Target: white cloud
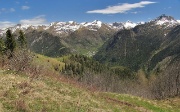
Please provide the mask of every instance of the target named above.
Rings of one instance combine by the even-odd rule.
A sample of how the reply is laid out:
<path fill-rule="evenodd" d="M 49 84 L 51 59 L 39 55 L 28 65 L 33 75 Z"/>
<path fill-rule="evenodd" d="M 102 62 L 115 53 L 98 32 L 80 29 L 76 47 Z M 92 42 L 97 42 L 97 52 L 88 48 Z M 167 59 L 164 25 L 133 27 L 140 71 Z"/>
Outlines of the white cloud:
<path fill-rule="evenodd" d="M 136 14 L 139 12 L 135 11 L 133 12 L 130 13 Z"/>
<path fill-rule="evenodd" d="M 15 24 L 15 23 L 8 21 L 0 21 L 0 29 L 2 29 L 14 26 Z"/>
<path fill-rule="evenodd" d="M 1 8 L 0 10 L 0 14 L 7 12 L 7 9 L 5 8 Z"/>
<path fill-rule="evenodd" d="M 15 12 L 15 9 L 14 8 L 10 8 L 10 12 Z"/>
<path fill-rule="evenodd" d="M 42 15 L 35 17 L 31 19 L 26 19 L 20 20 L 20 24 L 27 24 L 36 26 L 39 25 L 46 25 L 47 24 L 47 20 L 45 19 L 45 15 Z"/>
<path fill-rule="evenodd" d="M 170 6 L 168 7 L 163 9 L 166 10 L 173 8 Z"/>
<path fill-rule="evenodd" d="M 20 4 L 20 2 L 18 1 L 16 1 L 16 4 Z"/>
<path fill-rule="evenodd" d="M 95 13 L 106 14 L 110 14 L 123 13 L 127 13 L 127 11 L 137 8 L 142 8 L 146 6 L 147 5 L 152 4 L 157 2 L 145 1 L 140 1 L 142 2 L 132 4 L 126 3 L 120 4 L 113 6 L 108 6 L 107 8 L 103 9 L 94 10 L 90 11 L 87 11 L 87 13 Z"/>
<path fill-rule="evenodd" d="M 6 8 L 1 8 L 1 11 L 6 11 Z"/>
<path fill-rule="evenodd" d="M 49 24 L 45 18 L 45 15 L 41 15 L 36 17 L 35 17 L 31 19 L 24 19 L 19 21 L 20 24 L 25 25 L 26 25 L 26 24 L 35 26 L 42 25 L 48 25 Z M 6 29 L 6 28 L 15 26 L 17 23 L 12 22 L 8 21 L 0 21 L 0 29 Z"/>
<path fill-rule="evenodd" d="M 171 7 L 171 6 L 167 8 L 169 9 L 173 8 Z"/>
<path fill-rule="evenodd" d="M 21 9 L 23 10 L 27 10 L 31 8 L 28 6 L 22 6 Z"/>
<path fill-rule="evenodd" d="M 15 9 L 13 8 L 8 9 L 4 8 L 2 8 L 1 7 L 0 12 L 3 13 L 15 12 Z"/>

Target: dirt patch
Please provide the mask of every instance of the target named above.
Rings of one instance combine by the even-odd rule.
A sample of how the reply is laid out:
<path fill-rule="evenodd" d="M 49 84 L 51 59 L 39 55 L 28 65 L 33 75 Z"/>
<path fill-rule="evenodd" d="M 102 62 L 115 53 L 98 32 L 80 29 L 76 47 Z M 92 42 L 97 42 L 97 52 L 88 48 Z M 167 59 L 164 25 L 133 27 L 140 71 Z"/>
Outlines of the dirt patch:
<path fill-rule="evenodd" d="M 136 107 L 136 106 L 127 102 L 118 100 L 116 99 L 111 98 L 107 97 L 105 97 L 106 100 L 112 102 L 113 102 L 120 105 L 125 105 L 129 107 Z"/>
<path fill-rule="evenodd" d="M 134 109 L 139 111 L 142 112 L 153 112 L 149 110 L 148 110 L 143 107 L 137 106 L 133 104 L 123 101 L 122 101 L 115 99 L 107 97 L 103 97 L 109 102 L 112 102 L 117 104 L 121 106 L 125 105 L 126 106 L 131 107 L 129 108 L 134 108 Z"/>

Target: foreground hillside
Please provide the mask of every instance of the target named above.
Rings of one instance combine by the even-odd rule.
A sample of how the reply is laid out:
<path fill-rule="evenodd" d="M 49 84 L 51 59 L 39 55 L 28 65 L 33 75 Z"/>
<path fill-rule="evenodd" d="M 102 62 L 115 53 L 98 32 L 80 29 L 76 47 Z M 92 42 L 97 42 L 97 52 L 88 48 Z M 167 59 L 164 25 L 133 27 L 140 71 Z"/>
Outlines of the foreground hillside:
<path fill-rule="evenodd" d="M 78 83 L 63 77 L 61 75 L 57 78 L 48 76 L 43 76 L 38 78 L 31 81 L 29 77 L 23 74 L 14 74 L 13 72 L 9 71 L 0 70 L 0 112 L 31 111 L 44 111 L 42 112 L 48 111 L 59 112 L 70 111 L 75 112 L 73 111 L 82 112 L 86 111 L 95 112 L 103 112 L 107 111 L 112 112 L 117 111 L 138 111 L 147 112 L 151 111 L 156 112 L 174 111 L 175 112 L 180 111 L 180 98 L 169 99 L 165 101 L 156 101 L 148 100 L 137 97 L 127 95 L 110 93 L 106 93 L 93 91 L 89 90 Z"/>

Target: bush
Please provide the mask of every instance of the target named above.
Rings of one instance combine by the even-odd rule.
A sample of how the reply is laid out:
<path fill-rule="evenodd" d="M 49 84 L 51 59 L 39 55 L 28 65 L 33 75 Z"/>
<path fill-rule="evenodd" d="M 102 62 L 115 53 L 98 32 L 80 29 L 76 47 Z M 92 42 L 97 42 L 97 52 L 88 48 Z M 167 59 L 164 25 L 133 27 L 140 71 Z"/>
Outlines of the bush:
<path fill-rule="evenodd" d="M 10 69 L 16 71 L 16 72 L 25 71 L 29 66 L 30 68 L 31 61 L 32 63 L 33 56 L 30 52 L 25 49 L 21 49 L 23 50 L 16 50 L 18 51 L 14 52 L 13 57 L 9 59 L 9 61 L 8 65 Z"/>
<path fill-rule="evenodd" d="M 156 99 L 162 99 L 171 97 L 180 96 L 180 70 L 179 66 L 180 68 L 180 63 L 178 62 L 174 63 L 174 64 L 169 66 L 168 69 L 167 69 L 156 77 L 151 83 L 151 90 Z"/>

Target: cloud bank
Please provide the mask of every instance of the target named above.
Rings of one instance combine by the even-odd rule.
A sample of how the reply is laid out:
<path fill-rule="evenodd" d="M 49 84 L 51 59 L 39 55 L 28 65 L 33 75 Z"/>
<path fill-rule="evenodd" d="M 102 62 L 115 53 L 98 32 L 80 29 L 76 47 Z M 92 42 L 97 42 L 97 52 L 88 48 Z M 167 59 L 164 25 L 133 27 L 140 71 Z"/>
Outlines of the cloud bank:
<path fill-rule="evenodd" d="M 145 1 L 140 1 L 142 2 L 130 4 L 128 3 L 119 4 L 114 6 L 108 6 L 108 7 L 104 9 L 100 9 L 96 10 L 88 11 L 85 13 L 93 13 L 108 14 L 112 14 L 123 13 L 127 13 L 127 11 L 137 8 L 142 8 L 146 6 L 147 5 L 156 3 L 157 2 Z"/>
<path fill-rule="evenodd" d="M 8 21 L 0 21 L 0 29 L 2 29 L 14 26 L 15 24 L 15 23 Z"/>
<path fill-rule="evenodd" d="M 31 19 L 26 19 L 20 20 L 20 22 L 18 23 L 23 24 L 27 24 L 36 26 L 39 25 L 46 25 L 47 23 L 46 18 L 45 20 L 45 15 L 42 15 L 35 17 Z"/>
<path fill-rule="evenodd" d="M 5 8 L 1 8 L 0 11 L 0 13 L 6 13 L 15 12 L 15 9 L 13 8 L 8 8 L 10 9 Z"/>
<path fill-rule="evenodd" d="M 22 6 L 21 9 L 23 10 L 27 10 L 31 8 L 28 6 Z"/>
<path fill-rule="evenodd" d="M 26 25 L 26 24 L 35 26 L 42 25 L 48 25 L 48 23 L 46 19 L 45 20 L 45 15 L 39 15 L 41 16 L 37 16 L 31 19 L 23 19 L 19 21 L 20 24 L 25 25 Z M 15 25 L 19 23 L 16 23 L 8 21 L 0 21 L 0 29 L 6 29 L 6 28 L 15 26 Z"/>

